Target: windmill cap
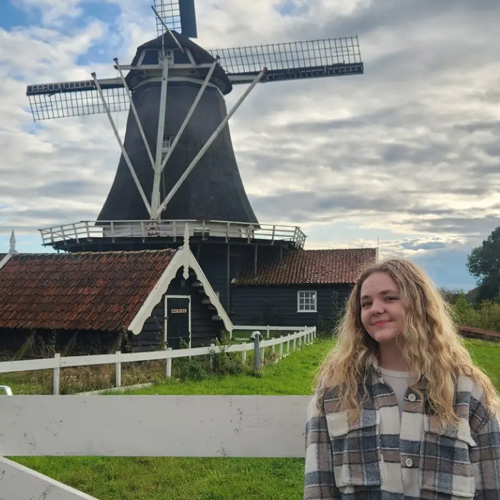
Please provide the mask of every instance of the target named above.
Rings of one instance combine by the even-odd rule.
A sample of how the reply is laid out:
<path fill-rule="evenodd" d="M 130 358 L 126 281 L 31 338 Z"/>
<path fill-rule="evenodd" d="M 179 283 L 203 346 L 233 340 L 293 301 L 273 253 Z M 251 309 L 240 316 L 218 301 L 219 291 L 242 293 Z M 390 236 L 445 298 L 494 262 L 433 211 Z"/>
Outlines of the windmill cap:
<path fill-rule="evenodd" d="M 216 59 L 210 53 L 198 45 L 182 34 L 172 31 L 176 38 L 178 43 L 184 48 L 189 49 L 196 64 L 212 64 Z M 136 54 L 132 62 L 132 66 L 137 65 L 143 52 L 149 49 L 157 49 L 161 50 L 163 45 L 167 49 L 178 49 L 178 45 L 169 32 L 167 32 L 160 36 L 138 47 Z M 232 85 L 225 71 L 218 65 L 212 75 L 211 82 L 217 85 L 221 92 L 225 95 L 231 92 Z M 127 76 L 126 79 L 129 86 L 134 87 L 134 76 L 143 73 L 137 70 L 131 70 Z M 199 70 L 203 78 L 209 71 L 208 67 L 200 70 Z"/>

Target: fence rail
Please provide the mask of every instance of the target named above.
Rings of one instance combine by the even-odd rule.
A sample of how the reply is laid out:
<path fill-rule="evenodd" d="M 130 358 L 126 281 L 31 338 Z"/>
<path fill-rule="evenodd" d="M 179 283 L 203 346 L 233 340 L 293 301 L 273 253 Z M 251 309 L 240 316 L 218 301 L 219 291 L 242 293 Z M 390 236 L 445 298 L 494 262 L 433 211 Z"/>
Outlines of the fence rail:
<path fill-rule="evenodd" d="M 196 457 L 304 457 L 304 432 L 309 396 L 55 396 L 0 396 L 0 428 L 4 430 L 0 435 L 0 455 L 31 456 L 171 456 Z M 50 500 L 96 500 L 94 498 L 0 456 L 0 498 L 11 500 L 41 499 Z"/>
<path fill-rule="evenodd" d="M 121 221 L 81 221 L 69 224 L 40 229 L 43 245 L 47 246 L 65 242 L 73 242 L 80 243 L 80 240 L 91 240 L 108 238 L 115 242 L 115 238 L 131 237 L 136 238 L 154 238 L 161 237 L 175 240 L 183 238 L 186 226 L 187 225 L 190 236 L 213 237 L 224 238 L 227 242 L 231 239 L 245 239 L 249 241 L 257 240 L 278 241 L 290 241 L 298 248 L 304 248 L 306 236 L 299 227 L 294 226 L 263 224 L 243 222 L 226 221 L 166 220 L 155 221 L 131 220 Z"/>
<path fill-rule="evenodd" d="M 159 360 L 166 360 L 166 377 L 170 378 L 172 374 L 172 359 L 212 355 L 222 352 L 233 353 L 240 352 L 242 356 L 242 362 L 246 362 L 246 353 L 255 349 L 255 342 L 224 346 L 212 345 L 208 347 L 201 347 L 197 348 L 155 351 L 151 352 L 125 353 L 118 352 L 114 354 L 62 357 L 57 353 L 51 358 L 32 360 L 8 361 L 0 362 L 0 373 L 5 373 L 53 369 L 53 394 L 57 396 L 60 392 L 60 372 L 61 368 L 115 364 L 116 368 L 116 378 L 115 387 L 121 387 L 121 371 L 123 363 Z M 316 336 L 316 327 L 301 327 L 301 330 L 278 338 L 263 340 L 259 342 L 260 360 L 264 360 L 265 348 L 270 348 L 273 355 L 277 346 L 279 348 L 279 358 L 284 357 L 303 343 L 311 343 Z M 243 328 L 255 330 L 261 327 L 250 326 Z M 281 327 L 269 327 L 274 330 Z"/>

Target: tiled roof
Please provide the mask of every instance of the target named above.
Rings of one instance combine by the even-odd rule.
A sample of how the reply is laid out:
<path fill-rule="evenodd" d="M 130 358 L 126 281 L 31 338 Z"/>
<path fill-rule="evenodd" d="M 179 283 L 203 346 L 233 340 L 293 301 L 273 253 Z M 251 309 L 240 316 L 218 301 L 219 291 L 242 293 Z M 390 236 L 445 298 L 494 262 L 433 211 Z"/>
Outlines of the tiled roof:
<path fill-rule="evenodd" d="M 170 262 L 174 254 L 171 250 L 153 251 L 56 254 L 15 254 L 0 271 L 0 328 L 23 328 L 122 331 L 126 329 Z"/>
<path fill-rule="evenodd" d="M 260 263 L 257 270 L 257 279 L 255 279 L 253 266 L 247 267 L 233 283 L 237 285 L 294 285 L 317 284 L 353 284 L 362 269 L 376 260 L 376 249 L 369 249 L 345 249 L 323 250 L 304 250 L 294 251 L 284 255 L 282 259 L 276 259 Z"/>

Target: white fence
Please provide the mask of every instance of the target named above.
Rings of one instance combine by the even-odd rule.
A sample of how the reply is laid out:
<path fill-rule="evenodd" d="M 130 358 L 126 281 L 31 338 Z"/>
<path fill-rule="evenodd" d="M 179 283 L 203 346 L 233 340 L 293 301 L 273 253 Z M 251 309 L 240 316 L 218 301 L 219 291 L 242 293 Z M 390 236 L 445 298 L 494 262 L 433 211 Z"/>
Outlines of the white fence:
<path fill-rule="evenodd" d="M 47 455 L 58 456 L 178 456 L 201 457 L 304 457 L 304 430 L 309 396 L 61 396 L 0 396 L 0 455 L 33 456 Z M 6 459 L 0 458 L 0 500 L 20 500 L 35 499 L 56 500 L 93 500 L 89 496 Z"/>
<path fill-rule="evenodd" d="M 174 350 L 170 349 L 152 352 L 126 353 L 117 352 L 116 354 L 62 357 L 58 354 L 51 358 L 32 360 L 10 361 L 0 362 L 0 373 L 5 373 L 25 371 L 35 371 L 49 369 L 53 370 L 53 394 L 58 396 L 60 388 L 60 372 L 61 368 L 98 365 L 115 364 L 116 368 L 115 387 L 121 387 L 121 369 L 123 363 L 158 360 L 166 360 L 166 378 L 172 377 L 172 359 L 180 358 L 211 355 L 222 351 L 228 353 L 241 352 L 242 362 L 246 362 L 246 352 L 254 350 L 254 342 L 228 346 L 215 346 Z M 269 347 L 273 355 L 278 348 L 280 359 L 305 343 L 311 343 L 316 336 L 316 327 L 298 327 L 301 331 L 277 338 L 260 341 L 260 361 L 264 360 L 265 348 Z M 240 330 L 263 329 L 267 327 L 243 326 L 235 327 Z M 285 330 L 293 327 L 268 327 L 272 330 Z"/>
<path fill-rule="evenodd" d="M 70 224 L 40 229 L 43 245 L 47 246 L 66 241 L 94 240 L 104 238 L 109 238 L 113 241 L 117 238 L 126 236 L 131 237 L 149 238 L 166 237 L 174 239 L 182 238 L 187 225 L 190 236 L 198 235 L 204 238 L 211 236 L 220 238 L 224 238 L 228 241 L 235 238 L 250 241 L 260 239 L 272 242 L 277 241 L 288 241 L 293 242 L 296 248 L 303 248 L 306 236 L 299 227 L 295 226 L 263 224 L 254 224 L 246 222 L 222 221 L 171 220 L 148 221 L 140 220 L 124 220 L 122 221 L 82 221 Z"/>

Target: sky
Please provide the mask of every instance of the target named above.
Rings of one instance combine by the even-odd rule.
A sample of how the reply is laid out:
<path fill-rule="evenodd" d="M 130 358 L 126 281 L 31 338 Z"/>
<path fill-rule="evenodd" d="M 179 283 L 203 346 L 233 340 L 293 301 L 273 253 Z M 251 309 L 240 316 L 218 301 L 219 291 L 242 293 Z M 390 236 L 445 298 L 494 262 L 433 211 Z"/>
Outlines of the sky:
<path fill-rule="evenodd" d="M 358 35 L 365 75 L 258 84 L 229 123 L 238 164 L 249 199 L 260 222 L 300 226 L 308 236 L 306 249 L 379 247 L 381 257 L 400 256 L 412 259 L 427 271 L 439 287 L 469 290 L 476 284 L 466 267 L 467 255 L 500 224 L 500 39 L 497 34 L 500 4 L 497 0 L 282 0 L 197 0 L 198 44 L 207 49 Z M 34 123 L 28 105 L 25 85 L 85 79 L 95 70 L 100 78 L 116 77 L 112 58 L 130 62 L 137 46 L 157 36 L 150 0 L 0 0 L 0 253 L 8 250 L 10 233 L 14 229 L 19 252 L 45 252 L 37 229 L 84 220 L 95 220 L 111 186 L 121 153 L 105 115 L 61 119 Z M 241 85 L 225 98 L 230 109 L 245 89 Z M 121 113 L 114 116 L 123 134 L 127 114 Z"/>

